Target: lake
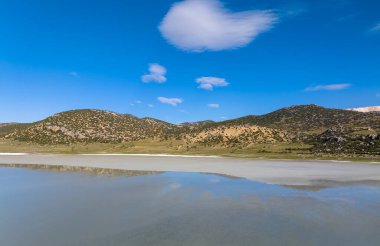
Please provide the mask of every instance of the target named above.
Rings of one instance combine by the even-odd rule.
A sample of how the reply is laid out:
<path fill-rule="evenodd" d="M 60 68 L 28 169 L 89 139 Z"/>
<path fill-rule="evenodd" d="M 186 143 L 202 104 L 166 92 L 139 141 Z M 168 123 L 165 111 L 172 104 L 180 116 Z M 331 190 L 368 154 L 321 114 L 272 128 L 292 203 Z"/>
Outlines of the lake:
<path fill-rule="evenodd" d="M 95 246 L 100 245 L 380 245 L 380 187 L 378 183 L 347 184 L 343 186 L 302 186 L 294 187 L 266 184 L 239 178 L 209 174 L 172 172 L 91 172 L 68 172 L 26 168 L 0 167 L 0 246 L 89 245 Z"/>

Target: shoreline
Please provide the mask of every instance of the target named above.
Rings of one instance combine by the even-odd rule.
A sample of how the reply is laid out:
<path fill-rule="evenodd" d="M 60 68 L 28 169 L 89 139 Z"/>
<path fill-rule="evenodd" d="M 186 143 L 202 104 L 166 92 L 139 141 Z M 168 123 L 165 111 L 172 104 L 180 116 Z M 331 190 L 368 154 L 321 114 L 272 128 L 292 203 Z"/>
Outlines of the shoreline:
<path fill-rule="evenodd" d="M 302 161 L 309 162 L 307 161 L 318 162 L 325 162 L 348 163 L 365 163 L 380 164 L 380 161 L 375 161 L 367 160 L 369 161 L 362 160 L 358 161 L 354 160 L 320 159 L 304 158 L 276 158 L 240 156 L 235 156 L 213 155 L 197 155 L 175 154 L 159 153 L 155 154 L 139 153 L 72 153 L 74 154 L 69 153 L 65 153 L 31 152 L 0 152 L 0 156 L 16 156 L 39 155 L 66 155 L 89 156 L 129 156 L 158 157 L 170 157 L 193 158 L 209 158 L 242 159 L 260 160 L 277 161 Z"/>
<path fill-rule="evenodd" d="M 380 163 L 365 163 L 328 161 L 294 160 L 273 160 L 261 159 L 210 157 L 200 156 L 189 156 L 137 154 L 81 154 L 77 155 L 61 154 L 52 154 L 0 153 L 0 164 L 6 165 L 13 164 L 18 164 L 58 166 L 114 169 L 123 170 L 164 172 L 186 172 L 209 173 L 232 176 L 249 179 L 270 184 L 289 185 L 312 185 L 319 181 L 346 182 L 380 182 Z"/>

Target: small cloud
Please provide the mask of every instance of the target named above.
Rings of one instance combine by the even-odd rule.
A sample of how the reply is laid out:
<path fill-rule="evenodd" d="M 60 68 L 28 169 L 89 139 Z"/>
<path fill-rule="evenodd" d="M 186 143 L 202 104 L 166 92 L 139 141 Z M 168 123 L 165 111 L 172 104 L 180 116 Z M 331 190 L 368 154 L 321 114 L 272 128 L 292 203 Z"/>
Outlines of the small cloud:
<path fill-rule="evenodd" d="M 183 99 L 177 98 L 171 98 L 161 97 L 156 98 L 162 103 L 171 105 L 172 106 L 177 106 L 177 104 L 179 104 L 183 103 Z"/>
<path fill-rule="evenodd" d="M 179 112 L 187 114 L 190 113 L 188 111 L 184 109 L 180 109 Z"/>
<path fill-rule="evenodd" d="M 221 115 L 220 119 L 224 120 L 228 119 L 228 117 L 222 116 Z"/>
<path fill-rule="evenodd" d="M 218 108 L 221 106 L 218 104 L 208 104 L 207 106 L 210 108 Z"/>
<path fill-rule="evenodd" d="M 326 90 L 330 91 L 341 90 L 346 89 L 352 86 L 352 85 L 347 83 L 344 83 L 340 84 L 336 84 L 320 85 L 309 87 L 304 90 L 307 91 L 315 91 Z"/>
<path fill-rule="evenodd" d="M 135 106 L 135 104 L 134 103 L 130 103 L 130 106 Z"/>
<path fill-rule="evenodd" d="M 147 104 L 148 107 L 153 108 L 155 106 L 152 104 Z"/>
<path fill-rule="evenodd" d="M 271 29 L 278 20 L 278 16 L 273 11 L 267 10 L 254 10 L 239 12 L 233 12 L 225 8 L 222 2 L 218 0 L 186 0 L 173 4 L 159 26 L 160 32 L 167 41 L 180 49 L 193 52 L 212 51 L 216 51 L 230 49 L 234 49 L 246 46 L 260 34 Z"/>
<path fill-rule="evenodd" d="M 196 79 L 196 82 L 200 84 L 198 88 L 202 88 L 203 89 L 212 91 L 214 87 L 224 87 L 230 84 L 223 78 L 213 77 L 201 77 Z"/>
<path fill-rule="evenodd" d="M 149 74 L 146 74 L 141 77 L 142 82 L 147 83 L 153 82 L 154 83 L 163 83 L 167 81 L 167 79 L 165 76 L 167 71 L 165 67 L 155 63 L 149 65 Z"/>
<path fill-rule="evenodd" d="M 73 77 L 79 77 L 79 74 L 77 72 L 73 71 L 69 72 L 69 75 Z"/>
<path fill-rule="evenodd" d="M 292 7 L 287 9 L 286 8 L 283 12 L 283 15 L 290 17 L 294 17 L 305 13 L 309 11 L 305 8 L 301 7 Z"/>
<path fill-rule="evenodd" d="M 356 12 L 354 13 L 340 17 L 338 20 L 339 22 L 343 22 L 346 21 L 351 20 L 360 15 L 362 13 L 360 12 Z"/>
<path fill-rule="evenodd" d="M 369 30 L 372 32 L 379 32 L 380 30 L 380 23 L 378 23 Z"/>
<path fill-rule="evenodd" d="M 143 102 L 139 100 L 136 100 L 135 103 L 137 104 L 141 104 Z"/>

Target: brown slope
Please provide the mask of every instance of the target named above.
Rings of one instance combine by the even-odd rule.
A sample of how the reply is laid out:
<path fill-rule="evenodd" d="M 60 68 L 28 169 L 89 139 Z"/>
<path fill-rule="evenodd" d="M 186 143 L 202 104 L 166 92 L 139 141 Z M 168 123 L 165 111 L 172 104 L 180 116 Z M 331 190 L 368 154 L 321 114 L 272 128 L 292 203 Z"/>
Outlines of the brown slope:
<path fill-rule="evenodd" d="M 7 138 L 22 141 L 27 141 L 45 144 L 69 143 L 82 142 L 88 143 L 90 142 L 115 143 L 133 141 L 149 138 L 161 139 L 174 134 L 177 132 L 177 127 L 172 124 L 148 118 L 141 119 L 131 115 L 118 114 L 113 112 L 98 110 L 85 109 L 83 110 L 76 110 L 68 111 L 57 114 L 35 123 L 23 130 L 16 130 L 6 136 Z"/>

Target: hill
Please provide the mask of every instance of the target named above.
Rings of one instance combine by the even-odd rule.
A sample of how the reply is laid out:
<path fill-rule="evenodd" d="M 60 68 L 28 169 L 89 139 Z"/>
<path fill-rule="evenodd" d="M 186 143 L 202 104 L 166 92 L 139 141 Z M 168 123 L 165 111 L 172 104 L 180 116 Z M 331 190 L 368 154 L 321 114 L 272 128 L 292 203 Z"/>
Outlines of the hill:
<path fill-rule="evenodd" d="M 159 140 L 174 135 L 178 129 L 175 125 L 154 119 L 148 118 L 141 119 L 131 115 L 125 114 L 118 114 L 113 112 L 88 109 L 82 110 L 75 110 L 63 112 L 52 116 L 30 125 L 25 129 L 16 129 L 5 137 L 7 138 L 22 141 L 36 142 L 42 144 L 58 144 L 82 142 L 85 143 L 97 142 L 102 143 L 116 143 L 134 141 L 150 138 Z"/>
<path fill-rule="evenodd" d="M 211 128 L 205 129 L 198 132 L 189 133 L 185 137 L 187 144 L 201 144 L 207 146 L 211 146 L 238 147 L 249 147 L 255 144 L 269 144 L 281 142 L 285 143 L 287 142 L 291 142 L 291 139 L 286 131 L 275 129 L 257 126 L 216 126 Z"/>
<path fill-rule="evenodd" d="M 369 127 L 375 129 L 380 129 L 380 114 L 374 113 L 366 113 L 337 109 L 324 108 L 317 105 L 304 105 L 288 107 L 263 115 L 251 115 L 219 123 L 222 125 L 254 125 L 273 128 L 283 129 L 294 133 L 315 131 L 320 130 L 326 130 L 333 127 L 345 127 L 349 128 L 356 127 Z"/>
<path fill-rule="evenodd" d="M 256 144 L 295 143 L 304 144 L 313 146 L 310 150 L 316 153 L 332 153 L 337 154 L 341 153 L 364 154 L 380 154 L 380 114 L 373 112 L 366 113 L 347 110 L 325 108 L 315 105 L 299 105 L 280 109 L 264 115 L 252 115 L 221 122 L 205 121 L 176 125 L 152 118 L 140 118 L 127 114 L 118 114 L 114 112 L 90 109 L 75 110 L 59 113 L 40 121 L 29 124 L 6 124 L 0 125 L 0 136 L 9 140 L 42 144 L 101 143 L 130 143 L 143 140 L 147 143 L 156 143 L 164 147 L 176 145 L 182 149 L 196 148 L 196 146 L 226 148 L 250 148 Z"/>
<path fill-rule="evenodd" d="M 22 130 L 27 128 L 30 124 L 26 123 L 0 123 L 0 138 L 3 137 L 16 130 Z"/>
<path fill-rule="evenodd" d="M 372 106 L 368 107 L 354 108 L 348 109 L 348 110 L 360 112 L 366 112 L 364 113 L 371 112 L 380 112 L 380 106 Z"/>

